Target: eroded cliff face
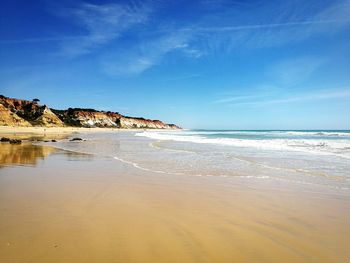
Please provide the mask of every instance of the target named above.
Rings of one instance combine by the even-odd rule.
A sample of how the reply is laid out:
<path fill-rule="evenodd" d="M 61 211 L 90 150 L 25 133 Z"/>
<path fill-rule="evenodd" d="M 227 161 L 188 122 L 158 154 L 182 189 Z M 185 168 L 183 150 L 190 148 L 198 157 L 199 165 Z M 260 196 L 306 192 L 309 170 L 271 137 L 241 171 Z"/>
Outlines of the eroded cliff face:
<path fill-rule="evenodd" d="M 33 121 L 34 125 L 49 127 L 61 127 L 65 126 L 63 121 L 59 119 L 57 115 L 55 115 L 45 104 L 44 106 L 40 108 L 40 115 Z"/>
<path fill-rule="evenodd" d="M 59 110 L 51 109 L 45 105 L 41 106 L 35 101 L 22 100 L 10 98 L 0 95 L 0 125 L 13 126 L 32 126 L 59 127 L 65 126 L 86 127 L 126 128 L 125 129 L 133 128 L 156 129 L 179 129 L 179 127 L 173 124 L 166 124 L 161 121 L 148 119 L 124 116 L 116 112 L 111 112 L 99 111 L 92 109 L 70 108 L 67 110 Z"/>
<path fill-rule="evenodd" d="M 166 124 L 161 121 L 157 120 L 144 119 L 142 118 L 126 117 L 122 116 L 120 119 L 120 127 L 123 128 L 142 128 L 161 129 L 178 129 L 180 128 L 175 125 L 171 124 Z"/>
<path fill-rule="evenodd" d="M 4 97 L 5 96 L 0 96 L 0 104 L 4 107 L 11 112 L 15 114 L 15 118 L 19 117 L 21 121 L 19 122 L 23 123 L 27 122 L 35 126 L 56 127 L 60 127 L 64 126 L 64 123 L 45 105 L 42 106 L 35 102 L 26 100 L 22 100 Z M 9 122 L 7 125 L 11 125 Z"/>
<path fill-rule="evenodd" d="M 22 118 L 20 118 L 17 114 L 12 112 L 4 106 L 5 105 L 0 104 L 0 125 L 3 126 L 20 126 L 27 127 L 32 126 L 31 124 Z"/>
<path fill-rule="evenodd" d="M 119 122 L 121 115 L 117 113 L 97 111 L 92 109 L 73 109 L 71 108 L 65 111 L 54 110 L 58 116 L 65 124 L 69 126 L 88 127 L 101 127 L 118 128 L 120 127 Z"/>
<path fill-rule="evenodd" d="M 80 126 L 85 127 L 97 127 L 122 128 L 126 129 L 135 128 L 160 129 L 180 129 L 176 125 L 172 125 L 166 124 L 158 120 L 152 120 L 148 119 L 131 117 L 127 117 L 115 112 L 110 112 L 98 111 L 91 109 L 69 109 L 66 111 L 61 111 L 58 115 L 61 119 L 64 122 L 68 125 Z"/>

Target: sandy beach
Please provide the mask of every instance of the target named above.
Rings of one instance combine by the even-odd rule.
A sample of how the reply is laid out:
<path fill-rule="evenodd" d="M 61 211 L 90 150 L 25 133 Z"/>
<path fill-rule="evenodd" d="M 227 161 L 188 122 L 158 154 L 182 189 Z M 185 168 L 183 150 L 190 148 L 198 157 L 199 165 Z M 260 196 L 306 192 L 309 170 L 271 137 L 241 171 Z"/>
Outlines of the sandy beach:
<path fill-rule="evenodd" d="M 72 127 L 40 127 L 36 126 L 30 127 L 18 127 L 4 126 L 0 126 L 0 135 L 2 136 L 6 136 L 6 134 L 11 135 L 16 135 L 23 134 L 27 135 L 29 134 L 38 135 L 51 134 L 57 137 L 58 136 L 62 134 L 64 135 L 66 134 L 79 133 L 90 132 L 88 133 L 95 132 L 109 132 L 113 131 L 118 132 L 123 132 L 138 131 L 141 129 L 124 129 L 102 128 L 94 128 Z"/>
<path fill-rule="evenodd" d="M 350 200 L 348 191 L 330 190 L 322 186 L 297 185 L 290 183 L 244 178 L 205 176 L 187 176 L 149 171 L 105 155 L 87 154 L 56 148 L 54 143 L 38 143 L 24 142 L 20 145 L 0 144 L 0 261 L 8 263 L 25 262 L 348 262 L 350 255 L 349 249 L 350 237 Z M 87 137 L 90 129 L 55 128 L 25 128 L 17 129 L 1 127 L 0 136 L 12 134 L 16 136 L 48 136 L 64 141 L 67 147 L 74 142 L 69 142 L 67 136 Z M 133 131 L 125 131 L 119 140 L 118 149 L 122 150 L 134 140 Z M 84 148 L 84 141 L 74 144 Z M 99 129 L 91 129 L 95 132 L 107 132 Z M 92 141 L 89 136 L 87 143 Z M 113 133 L 120 132 L 108 130 Z"/>
<path fill-rule="evenodd" d="M 150 0 L 90 0 L 68 1 L 38 0 L 1 1 L 0 20 L 0 263 L 350 263 L 350 0 L 301 1 L 219 0 L 180 1 Z"/>

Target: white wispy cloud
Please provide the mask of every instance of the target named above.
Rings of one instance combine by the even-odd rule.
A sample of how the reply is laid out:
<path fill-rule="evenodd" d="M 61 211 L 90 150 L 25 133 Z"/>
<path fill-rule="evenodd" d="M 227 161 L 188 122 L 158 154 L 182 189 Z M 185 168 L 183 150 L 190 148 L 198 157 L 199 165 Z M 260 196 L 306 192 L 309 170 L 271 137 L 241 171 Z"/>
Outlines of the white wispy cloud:
<path fill-rule="evenodd" d="M 52 37 L 34 38 L 20 39 L 16 39 L 0 40 L 0 44 L 23 44 L 30 43 L 49 42 L 58 42 L 70 40 L 76 40 L 80 39 L 85 36 L 81 35 L 83 36 L 70 36 L 72 37 L 66 36 Z"/>
<path fill-rule="evenodd" d="M 326 100 L 339 99 L 350 100 L 350 88 L 341 88 L 339 89 L 334 89 L 312 90 L 314 91 L 300 93 L 281 96 L 280 94 L 277 99 L 272 97 L 256 100 L 252 99 L 242 101 L 241 99 L 236 102 L 230 102 L 225 105 L 230 107 L 241 106 L 261 107 L 265 106 L 283 104 L 287 104 L 303 102 L 314 101 Z"/>
<path fill-rule="evenodd" d="M 184 55 L 197 58 L 217 50 L 221 52 L 225 49 L 232 51 L 239 45 L 251 47 L 260 47 L 280 45 L 292 41 L 299 41 L 315 34 L 329 34 L 350 24 L 350 19 L 344 15 L 348 13 L 347 0 L 324 8 L 307 17 L 296 12 L 283 11 L 284 5 L 273 6 L 266 3 L 261 11 L 261 20 L 270 21 L 270 23 L 253 24 L 248 21 L 246 25 L 224 26 L 206 26 L 211 24 L 211 20 L 204 15 L 199 23 L 181 27 L 164 25 L 153 28 L 156 35 L 144 35 L 127 48 L 117 48 L 100 59 L 103 71 L 110 75 L 118 76 L 139 74 L 164 61 L 164 57 L 175 51 L 181 51 Z M 74 54 L 88 52 L 92 47 L 107 42 L 118 35 L 123 29 L 114 30 L 114 25 L 122 21 L 126 24 L 122 27 L 126 30 L 136 23 L 145 23 L 150 13 L 150 9 L 138 8 L 130 13 L 130 10 L 123 8 L 119 5 L 89 7 L 89 12 L 79 12 L 78 18 L 88 29 L 90 33 L 87 39 L 77 45 L 67 44 L 64 52 Z M 280 82 L 295 82 L 312 74 L 322 63 L 321 61 L 310 61 L 303 66 L 304 70 L 298 72 L 291 70 L 289 74 L 280 73 Z M 220 10 L 216 15 L 224 21 L 235 21 L 230 15 Z M 244 6 L 243 14 L 248 17 L 253 10 Z M 107 14 L 107 18 L 98 18 L 101 16 Z M 91 16 L 95 19 L 88 22 Z M 90 15 L 90 9 L 95 11 Z M 120 19 L 124 16 L 130 19 Z M 271 12 L 276 14 L 271 17 Z M 330 25 L 334 30 L 329 30 Z"/>
<path fill-rule="evenodd" d="M 254 30 L 280 28 L 285 28 L 302 26 L 307 25 L 327 25 L 336 24 L 334 25 L 342 24 L 350 22 L 350 18 L 342 18 L 344 19 L 324 20 L 320 20 L 302 21 L 290 22 L 280 23 L 260 24 L 242 25 L 234 26 L 212 27 L 199 27 L 195 29 L 202 32 L 227 32 L 243 31 L 250 30 Z"/>
<path fill-rule="evenodd" d="M 197 8 L 190 11 L 197 12 L 195 21 L 188 17 L 184 21 L 170 22 L 161 17 L 157 17 L 161 12 L 157 11 L 167 5 L 166 1 L 136 1 L 125 3 L 118 2 L 103 4 L 93 4 L 85 2 L 79 2 L 72 7 L 56 8 L 53 12 L 60 17 L 76 25 L 76 30 L 84 30 L 76 36 L 51 37 L 5 40 L 0 40 L 0 44 L 32 43 L 53 41 L 57 42 L 60 49 L 57 53 L 66 57 L 75 57 L 93 52 L 105 45 L 110 44 L 108 53 L 99 57 L 104 71 L 111 75 L 128 75 L 139 74 L 152 67 L 161 63 L 167 55 L 175 51 L 180 51 L 184 55 L 195 59 L 210 54 L 229 52 L 234 52 L 238 48 L 254 48 L 271 47 L 298 42 L 317 35 L 329 35 L 340 30 L 350 28 L 350 0 L 341 0 L 324 3 L 314 0 L 307 1 L 297 0 L 284 2 L 278 1 L 262 1 L 253 4 L 239 1 L 201 1 Z M 125 33 L 132 33 L 132 40 L 129 45 L 119 45 L 118 40 Z M 310 68 L 296 74 L 315 71 L 309 63 Z M 289 76 L 282 77 L 289 81 L 292 71 Z M 133 30 L 139 26 L 139 30 Z"/>
<path fill-rule="evenodd" d="M 197 36 L 197 44 L 203 49 L 209 49 L 209 52 L 213 52 L 234 51 L 237 47 L 256 48 L 272 47 L 287 44 L 298 42 L 317 35 L 331 35 L 350 26 L 350 1 L 346 0 L 334 1 L 327 6 L 315 1 L 308 1 L 308 2 L 296 0 L 291 2 L 267 1 L 262 4 L 249 8 L 245 8 L 223 11 L 205 18 L 198 24 L 185 29 L 190 31 Z"/>
<path fill-rule="evenodd" d="M 311 79 L 313 74 L 328 61 L 324 58 L 308 56 L 301 56 L 270 63 L 272 64 L 266 69 L 265 76 L 260 82 L 264 83 L 265 82 L 270 84 L 259 84 L 259 86 L 249 87 L 248 86 L 249 94 L 222 94 L 221 98 L 211 101 L 210 104 L 236 105 L 264 103 L 260 101 L 275 101 L 270 98 L 277 95 L 283 97 L 283 94 L 291 91 L 291 88 L 301 87 L 307 80 Z M 288 101 L 292 102 L 295 98 L 289 98 L 282 101 Z M 231 90 L 242 90 L 242 88 L 234 88 Z"/>
<path fill-rule="evenodd" d="M 179 51 L 184 52 L 192 56 L 198 57 L 197 53 L 188 52 L 188 34 L 174 32 L 172 33 L 163 35 L 150 39 L 145 40 L 126 51 L 118 51 L 113 54 L 110 53 L 102 57 L 101 62 L 102 68 L 107 74 L 115 76 L 132 75 L 141 73 L 155 65 L 160 63 L 165 55 L 171 52 Z"/>
<path fill-rule="evenodd" d="M 295 57 L 279 61 L 273 63 L 266 69 L 266 74 L 270 81 L 285 88 L 297 85 L 307 80 L 323 65 L 327 62 L 327 59 L 321 57 L 303 56 Z"/>
<path fill-rule="evenodd" d="M 89 53 L 94 49 L 115 39 L 135 25 L 143 23 L 147 20 L 151 10 L 148 6 L 140 4 L 138 5 L 109 4 L 99 5 L 87 3 L 82 3 L 76 7 L 58 9 L 57 14 L 72 21 L 79 26 L 85 29 L 86 35 L 73 38 L 74 39 L 63 39 L 61 43 L 61 54 L 72 57 L 84 54 Z"/>
<path fill-rule="evenodd" d="M 243 95 L 232 96 L 233 95 L 223 98 L 212 101 L 210 104 L 229 104 L 233 102 L 242 102 L 242 101 L 255 99 L 262 96 L 250 95 L 241 96 Z"/>

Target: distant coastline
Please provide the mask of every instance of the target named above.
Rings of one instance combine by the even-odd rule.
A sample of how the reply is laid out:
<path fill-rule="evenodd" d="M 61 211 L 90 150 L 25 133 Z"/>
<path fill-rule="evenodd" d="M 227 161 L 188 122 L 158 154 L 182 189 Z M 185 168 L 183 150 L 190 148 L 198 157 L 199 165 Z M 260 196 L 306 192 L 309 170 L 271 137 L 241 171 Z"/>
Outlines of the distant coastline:
<path fill-rule="evenodd" d="M 158 120 L 147 119 L 140 117 L 133 117 L 125 116 L 117 112 L 105 111 L 101 111 L 93 109 L 77 108 L 71 108 L 64 110 L 59 110 L 50 108 L 46 105 L 41 105 L 39 99 L 27 100 L 6 97 L 0 94 L 0 126 L 29 127 L 65 127 L 88 128 L 107 128 L 130 129 L 181 129 L 180 127 L 174 124 L 168 124 Z"/>

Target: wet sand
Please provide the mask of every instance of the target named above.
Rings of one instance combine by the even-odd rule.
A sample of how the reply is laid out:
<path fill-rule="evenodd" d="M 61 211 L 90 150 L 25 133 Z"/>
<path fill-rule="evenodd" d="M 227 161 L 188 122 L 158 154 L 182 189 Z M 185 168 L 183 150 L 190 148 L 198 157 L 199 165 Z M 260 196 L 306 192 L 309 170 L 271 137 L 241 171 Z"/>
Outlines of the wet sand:
<path fill-rule="evenodd" d="M 102 132 L 109 131 L 112 129 L 110 128 L 91 128 L 69 127 L 41 127 L 37 126 L 33 127 L 20 127 L 4 126 L 0 126 L 0 134 L 28 134 L 32 133 L 38 135 L 45 133 L 48 134 L 54 134 L 56 135 L 64 133 L 81 132 L 87 131 L 88 132 Z"/>
<path fill-rule="evenodd" d="M 65 135 L 68 135 L 74 133 L 95 133 L 112 132 L 110 131 L 117 132 L 121 132 L 140 131 L 140 129 L 129 129 L 107 128 L 95 128 L 73 127 L 41 127 L 37 126 L 33 127 L 20 127 L 4 126 L 0 126 L 0 136 L 11 135 L 26 135 L 31 134 L 37 136 L 50 135 L 54 137 Z M 156 131 L 158 129 L 151 129 L 152 131 Z M 144 130 L 150 130 L 148 129 L 141 129 Z M 165 129 L 160 129 L 163 131 Z M 172 130 L 175 131 L 177 130 Z"/>
<path fill-rule="evenodd" d="M 141 171 L 111 158 L 98 157 L 59 150 L 46 146 L 32 146 L 28 144 L 13 146 L 1 144 L 0 191 L 0 262 L 166 262 L 350 262 L 350 198 L 348 192 L 329 191 L 325 188 L 289 184 L 254 179 L 172 176 Z"/>

